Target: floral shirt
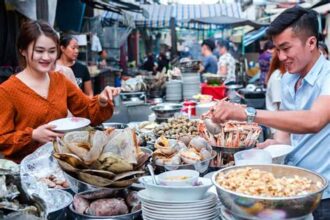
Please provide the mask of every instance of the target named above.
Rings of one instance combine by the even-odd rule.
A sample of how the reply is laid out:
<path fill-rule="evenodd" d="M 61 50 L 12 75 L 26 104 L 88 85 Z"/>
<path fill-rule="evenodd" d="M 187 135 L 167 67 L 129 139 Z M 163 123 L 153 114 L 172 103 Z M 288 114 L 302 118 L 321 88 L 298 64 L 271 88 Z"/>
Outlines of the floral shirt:
<path fill-rule="evenodd" d="M 220 72 L 219 71 L 221 66 L 225 66 L 227 70 L 226 77 L 225 83 L 226 82 L 235 82 L 236 80 L 235 70 L 236 66 L 234 57 L 229 53 L 224 53 L 226 54 L 221 55 L 219 59 L 218 66 L 218 74 L 220 74 Z"/>

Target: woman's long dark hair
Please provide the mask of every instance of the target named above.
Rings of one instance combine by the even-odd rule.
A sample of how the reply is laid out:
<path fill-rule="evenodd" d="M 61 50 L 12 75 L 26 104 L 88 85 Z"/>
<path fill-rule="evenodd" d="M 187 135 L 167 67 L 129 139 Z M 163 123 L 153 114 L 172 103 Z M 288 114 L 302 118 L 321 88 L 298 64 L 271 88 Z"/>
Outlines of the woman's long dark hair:
<path fill-rule="evenodd" d="M 34 51 L 36 41 L 41 35 L 45 35 L 45 36 L 50 38 L 56 43 L 57 49 L 58 54 L 59 52 L 59 40 L 58 36 L 56 32 L 47 22 L 39 20 L 31 20 L 23 23 L 20 29 L 20 32 L 17 41 L 17 47 L 19 59 L 19 62 L 22 68 L 25 68 L 27 64 L 27 58 L 22 55 L 22 51 L 27 50 L 28 46 L 32 43 L 33 43 L 33 49 Z M 33 54 L 32 52 L 32 57 L 30 58 L 33 58 Z"/>

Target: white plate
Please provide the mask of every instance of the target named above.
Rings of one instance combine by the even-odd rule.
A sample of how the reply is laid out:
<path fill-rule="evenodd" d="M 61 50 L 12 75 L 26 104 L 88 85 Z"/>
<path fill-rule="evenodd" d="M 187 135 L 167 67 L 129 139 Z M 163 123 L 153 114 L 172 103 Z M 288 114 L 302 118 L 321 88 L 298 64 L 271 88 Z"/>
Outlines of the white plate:
<path fill-rule="evenodd" d="M 203 204 L 202 206 L 200 205 L 193 206 L 189 205 L 183 206 L 169 206 L 168 208 L 160 205 L 152 204 L 146 204 L 144 201 L 143 206 L 149 209 L 158 210 L 162 210 L 166 209 L 166 210 L 170 209 L 174 211 L 183 210 L 191 210 L 192 208 L 197 211 L 205 210 L 205 206 Z M 210 208 L 218 205 L 215 203 L 214 204 L 210 204 L 206 207 Z"/>
<path fill-rule="evenodd" d="M 141 201 L 153 204 L 166 205 L 190 205 L 210 203 L 210 202 L 212 203 L 215 199 L 216 201 L 216 195 L 212 193 L 207 193 L 204 198 L 205 199 L 200 200 L 186 201 L 174 201 L 166 200 L 168 201 L 163 200 L 159 200 L 153 199 L 150 195 L 148 190 L 142 190 L 138 192 L 138 197 L 139 197 Z"/>
<path fill-rule="evenodd" d="M 206 209 L 201 211 L 197 211 L 190 209 L 192 210 L 186 210 L 174 211 L 170 209 L 164 210 L 151 210 L 146 207 L 143 207 L 143 210 L 149 213 L 157 214 L 162 215 L 173 215 L 180 216 L 182 215 L 183 217 L 188 215 L 190 216 L 203 215 L 207 215 L 211 213 L 215 213 L 216 211 L 216 206 L 210 209 Z"/>
<path fill-rule="evenodd" d="M 270 145 L 264 149 L 266 151 L 270 153 L 273 159 L 274 158 L 281 157 L 286 155 L 290 153 L 294 148 L 292 146 L 288 145 Z"/>
<path fill-rule="evenodd" d="M 67 132 L 76 130 L 81 129 L 88 126 L 91 122 L 89 119 L 77 117 L 68 117 L 70 118 L 65 118 L 52 121 L 47 124 L 55 125 L 57 127 L 53 129 L 54 131 L 63 132 Z"/>
<path fill-rule="evenodd" d="M 163 215 L 150 213 L 143 210 L 142 211 L 144 219 L 146 218 L 144 217 L 156 220 L 160 219 L 161 220 L 188 220 L 186 219 L 193 220 L 197 220 L 204 219 L 202 220 L 210 219 L 214 219 L 219 216 L 219 211 L 207 214 L 197 215 L 189 215 L 189 213 L 186 213 L 188 214 L 184 216 L 172 215 Z"/>

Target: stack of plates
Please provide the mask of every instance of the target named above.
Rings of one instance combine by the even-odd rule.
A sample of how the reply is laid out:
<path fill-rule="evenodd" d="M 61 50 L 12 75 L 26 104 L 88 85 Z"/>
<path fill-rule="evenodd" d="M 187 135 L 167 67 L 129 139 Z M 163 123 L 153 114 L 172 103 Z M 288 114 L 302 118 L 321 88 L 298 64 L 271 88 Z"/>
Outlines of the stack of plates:
<path fill-rule="evenodd" d="M 162 201 L 154 199 L 151 194 L 149 194 L 147 190 L 139 191 L 138 196 L 142 203 L 142 211 L 143 219 L 148 220 L 183 220 L 187 219 L 192 220 L 201 220 L 199 219 L 208 220 L 213 220 L 219 218 L 219 211 L 217 203 L 217 196 L 213 193 L 207 193 L 204 199 L 200 200 L 190 201 L 174 202 L 169 200 L 167 201 Z"/>
<path fill-rule="evenodd" d="M 166 99 L 167 101 L 178 102 L 182 100 L 182 81 L 178 80 L 172 80 L 166 83 Z"/>
<path fill-rule="evenodd" d="M 200 93 L 200 78 L 199 74 L 195 73 L 186 73 L 182 75 L 183 83 L 183 98 L 186 99 L 192 99 L 194 95 L 196 95 Z"/>

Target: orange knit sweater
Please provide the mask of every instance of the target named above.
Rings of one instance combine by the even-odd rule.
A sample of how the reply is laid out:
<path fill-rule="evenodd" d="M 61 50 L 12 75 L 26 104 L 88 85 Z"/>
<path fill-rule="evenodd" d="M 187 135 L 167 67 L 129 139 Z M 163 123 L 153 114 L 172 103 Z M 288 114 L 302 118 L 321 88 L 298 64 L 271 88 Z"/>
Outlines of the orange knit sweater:
<path fill-rule="evenodd" d="M 50 74 L 50 83 L 48 97 L 46 100 L 31 89 L 15 76 L 10 77 L 7 81 L 0 85 L 0 152 L 7 158 L 19 162 L 27 155 L 33 152 L 42 144 L 32 140 L 32 131 L 39 126 L 54 120 L 67 117 L 68 109 L 74 116 L 87 118 L 91 119 L 92 125 L 97 125 L 110 118 L 113 113 L 113 105 L 110 101 L 108 107 L 101 107 L 96 96 L 91 99 L 84 95 L 81 90 L 60 73 L 55 72 Z"/>

